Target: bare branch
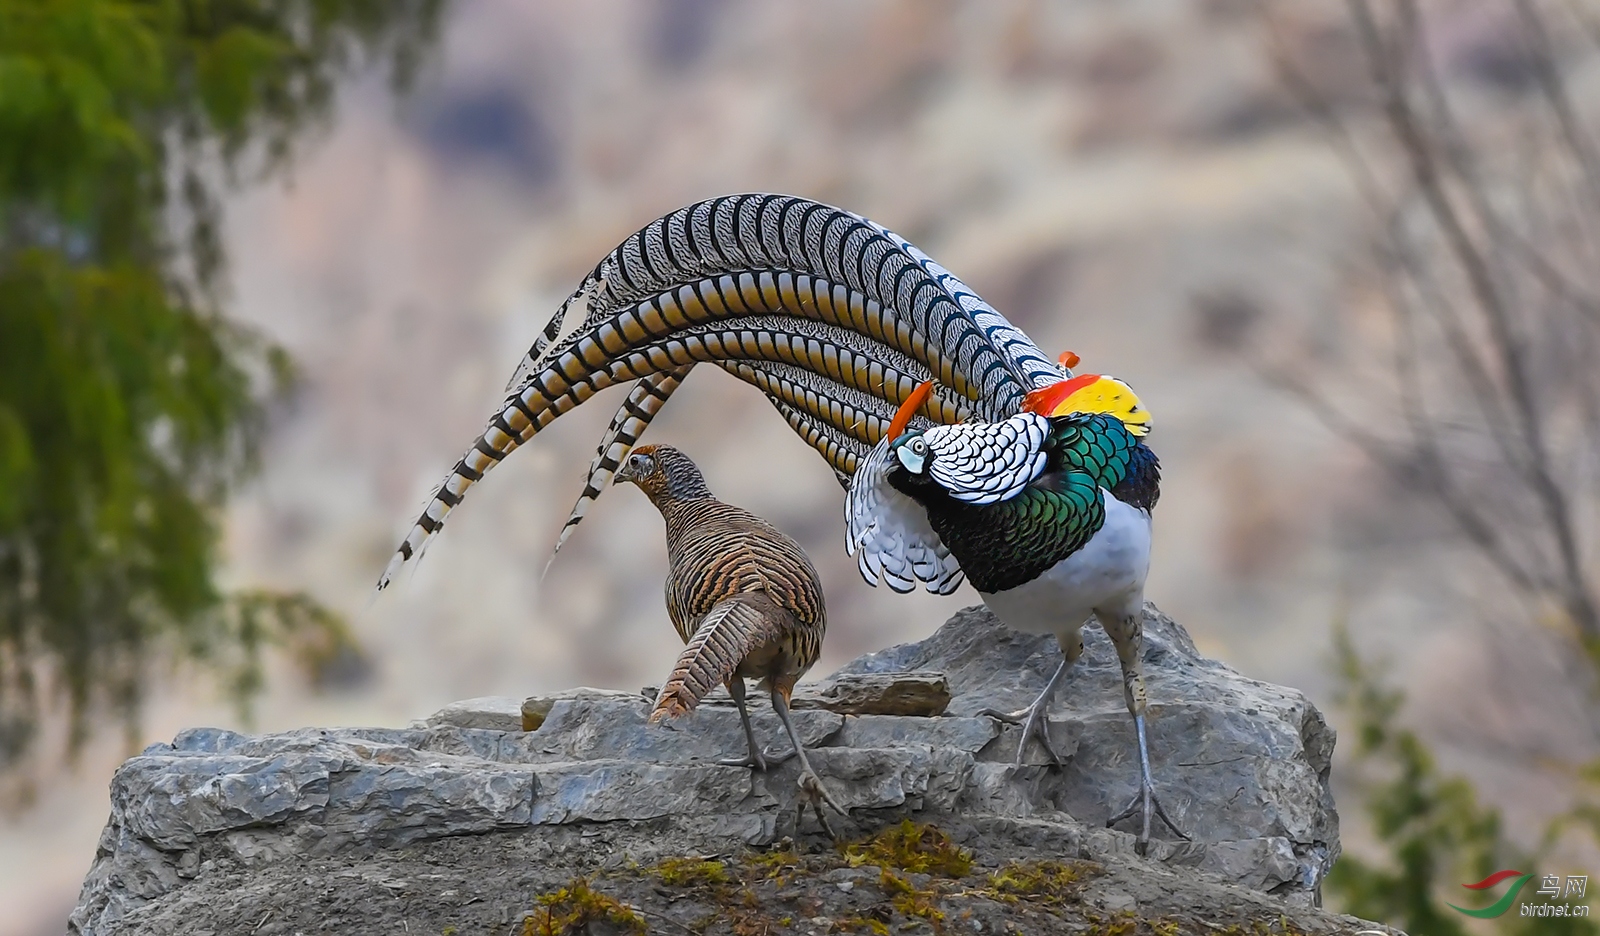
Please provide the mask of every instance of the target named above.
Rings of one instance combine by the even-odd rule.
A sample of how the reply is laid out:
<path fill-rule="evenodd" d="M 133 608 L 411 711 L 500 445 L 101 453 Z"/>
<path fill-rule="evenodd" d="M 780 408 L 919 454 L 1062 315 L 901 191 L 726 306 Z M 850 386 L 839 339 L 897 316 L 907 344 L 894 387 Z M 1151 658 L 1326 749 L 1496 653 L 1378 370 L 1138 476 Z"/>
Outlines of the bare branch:
<path fill-rule="evenodd" d="M 1576 626 L 1589 638 L 1600 638 L 1600 612 L 1588 588 L 1575 526 L 1565 492 L 1552 474 L 1543 418 L 1527 369 L 1524 344 L 1486 254 L 1474 240 L 1446 190 L 1432 143 L 1405 94 L 1404 75 L 1380 32 L 1367 0 L 1351 0 L 1351 7 L 1374 80 L 1384 95 L 1384 110 L 1417 185 L 1441 231 L 1466 276 L 1475 301 L 1488 322 L 1517 416 L 1518 427 L 1529 450 L 1527 478 L 1540 503 L 1555 539 L 1563 571 L 1562 601 Z M 1414 27 L 1421 22 L 1414 1 L 1400 0 L 1401 23 Z"/>
<path fill-rule="evenodd" d="M 1581 167 L 1596 207 L 1600 207 L 1600 154 L 1577 118 L 1560 71 L 1556 64 L 1553 45 L 1542 18 L 1529 0 L 1513 0 L 1529 42 L 1537 80 L 1542 94 L 1553 113 L 1570 150 Z"/>
<path fill-rule="evenodd" d="M 1418 487 L 1418 474 L 1425 475 L 1431 492 L 1467 536 L 1519 591 L 1530 592 L 1542 591 L 1543 583 L 1506 548 L 1493 522 L 1479 512 L 1473 499 L 1457 488 L 1440 462 L 1430 462 L 1425 455 L 1417 462 L 1396 453 L 1391 445 L 1344 414 L 1324 396 L 1286 370 L 1252 362 L 1263 381 L 1298 398 L 1319 421 L 1333 433 L 1355 445 L 1397 483 L 1410 488 Z"/>
<path fill-rule="evenodd" d="M 1469 541 L 1529 600 L 1557 602 L 1600 657 L 1600 604 L 1587 565 L 1600 537 L 1600 369 L 1592 364 L 1600 335 L 1600 148 L 1580 120 L 1565 83 L 1551 31 L 1535 0 L 1510 0 L 1533 67 L 1539 94 L 1506 103 L 1517 148 L 1503 155 L 1486 147 L 1505 148 L 1503 124 L 1457 121 L 1445 80 L 1428 55 L 1427 25 L 1417 0 L 1346 0 L 1356 44 L 1376 93 L 1384 140 L 1369 141 L 1295 63 L 1278 24 L 1263 7 L 1272 60 L 1281 81 L 1325 134 L 1377 222 L 1370 242 L 1391 325 L 1389 361 L 1398 399 L 1384 414 L 1396 435 L 1389 439 L 1341 411 L 1307 381 L 1272 369 L 1263 378 L 1299 398 L 1329 429 L 1354 444 L 1399 481 L 1436 499 Z M 1400 170 L 1397 180 L 1388 178 L 1385 156 Z"/>

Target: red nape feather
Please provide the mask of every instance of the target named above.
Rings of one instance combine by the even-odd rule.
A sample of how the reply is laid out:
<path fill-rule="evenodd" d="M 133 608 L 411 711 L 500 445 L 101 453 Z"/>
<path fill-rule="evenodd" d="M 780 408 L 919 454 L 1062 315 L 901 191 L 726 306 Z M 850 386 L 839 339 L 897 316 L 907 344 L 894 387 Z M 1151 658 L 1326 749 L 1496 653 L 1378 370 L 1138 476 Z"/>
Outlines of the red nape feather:
<path fill-rule="evenodd" d="M 1052 415 L 1057 407 L 1074 393 L 1100 380 L 1102 375 L 1094 374 L 1084 374 L 1031 391 L 1025 396 L 1022 411 L 1048 416 Z"/>
<path fill-rule="evenodd" d="M 924 405 L 931 394 L 933 386 L 933 380 L 928 380 L 918 385 L 908 396 L 894 416 L 887 431 L 887 438 L 892 441 L 902 434 L 917 411 Z"/>

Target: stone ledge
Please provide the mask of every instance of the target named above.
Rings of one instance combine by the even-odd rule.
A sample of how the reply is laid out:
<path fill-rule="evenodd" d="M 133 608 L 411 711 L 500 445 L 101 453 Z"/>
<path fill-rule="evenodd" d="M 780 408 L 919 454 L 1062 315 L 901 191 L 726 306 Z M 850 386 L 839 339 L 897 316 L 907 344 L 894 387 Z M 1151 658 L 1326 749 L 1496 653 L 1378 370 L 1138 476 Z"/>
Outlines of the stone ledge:
<path fill-rule="evenodd" d="M 816 832 L 796 818 L 797 766 L 791 761 L 762 776 L 716 763 L 745 749 L 735 710 L 712 703 L 669 725 L 647 726 L 648 700 L 636 693 L 583 689 L 541 697 L 537 730 L 520 730 L 530 708 L 523 700 L 467 700 L 408 728 L 305 729 L 261 737 L 197 728 L 128 760 L 112 779 L 112 811 L 71 925 L 77 933 L 118 933 L 117 921 L 205 884 L 205 866 L 266 870 L 285 860 L 369 856 L 428 842 L 478 836 L 542 837 L 615 828 L 636 849 L 744 848 Z M 1338 823 L 1327 781 L 1334 735 L 1303 694 L 1249 679 L 1198 655 L 1182 629 L 1150 606 L 1146 611 L 1145 667 L 1152 700 L 1150 727 L 1156 780 L 1169 811 L 1195 842 L 1152 841 L 1150 863 L 1132 857 L 1132 836 L 1102 824 L 1135 790 L 1132 724 L 1122 707 L 1120 673 L 1112 648 L 1098 627 L 1085 630 L 1086 651 L 1050 713 L 1053 738 L 1071 757 L 1057 768 L 1037 754 L 1015 767 L 1017 729 L 972 714 L 985 707 L 1017 708 L 1039 690 L 1058 660 L 1055 640 L 1006 631 L 981 607 L 960 612 L 928 639 L 863 657 L 820 686 L 864 686 L 931 685 L 934 672 L 950 694 L 945 715 L 843 714 L 821 708 L 798 709 L 794 720 L 824 781 L 853 817 L 838 824 L 847 836 L 908 815 L 967 830 L 979 846 L 995 835 L 1030 836 L 1065 855 L 1154 867 L 1274 895 L 1288 905 L 1309 906 L 1338 851 Z M 662 822 L 694 833 L 659 842 L 628 839 L 627 828 Z M 777 742 L 782 728 L 764 700 L 751 711 L 758 735 Z"/>

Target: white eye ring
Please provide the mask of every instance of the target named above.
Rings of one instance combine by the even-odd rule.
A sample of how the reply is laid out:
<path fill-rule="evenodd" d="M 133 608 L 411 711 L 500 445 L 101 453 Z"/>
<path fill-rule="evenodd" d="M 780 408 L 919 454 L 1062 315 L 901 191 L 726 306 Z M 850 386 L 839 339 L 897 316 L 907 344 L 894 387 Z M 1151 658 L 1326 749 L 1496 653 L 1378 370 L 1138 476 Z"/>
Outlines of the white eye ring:
<path fill-rule="evenodd" d="M 924 455 L 927 451 L 927 444 L 924 438 L 919 437 L 911 440 L 910 447 L 913 452 L 918 455 Z"/>

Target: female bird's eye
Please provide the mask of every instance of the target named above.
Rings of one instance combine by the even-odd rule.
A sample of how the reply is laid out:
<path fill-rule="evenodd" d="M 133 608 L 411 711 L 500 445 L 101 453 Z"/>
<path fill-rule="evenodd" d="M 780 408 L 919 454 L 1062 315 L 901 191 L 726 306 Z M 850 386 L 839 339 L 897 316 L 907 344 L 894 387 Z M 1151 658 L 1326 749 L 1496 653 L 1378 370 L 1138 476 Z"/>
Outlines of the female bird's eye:
<path fill-rule="evenodd" d="M 632 471 L 637 474 L 644 475 L 649 474 L 651 469 L 651 463 L 649 457 L 644 455 L 635 455 L 630 459 Z"/>

